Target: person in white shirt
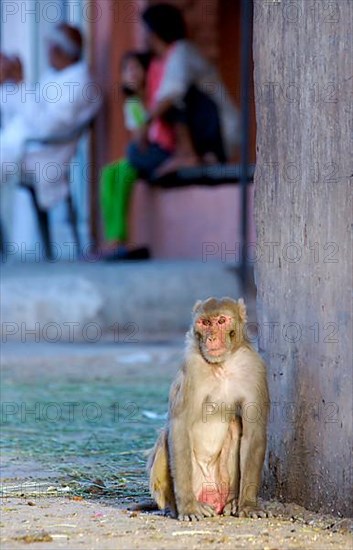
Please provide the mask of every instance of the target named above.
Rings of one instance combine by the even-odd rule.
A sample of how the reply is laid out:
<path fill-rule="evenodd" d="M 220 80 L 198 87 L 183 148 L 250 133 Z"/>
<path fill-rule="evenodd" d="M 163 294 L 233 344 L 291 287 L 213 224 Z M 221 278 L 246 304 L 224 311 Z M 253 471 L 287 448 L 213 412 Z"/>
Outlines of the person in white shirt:
<path fill-rule="evenodd" d="M 177 106 L 183 103 L 185 97 L 190 87 L 194 86 L 211 98 L 217 107 L 220 119 L 220 125 L 226 158 L 232 157 L 234 150 L 239 144 L 239 115 L 215 67 L 210 64 L 191 41 L 184 39 L 176 42 L 168 58 L 164 75 L 156 96 L 156 104 L 162 106 L 165 101 Z"/>
<path fill-rule="evenodd" d="M 163 164 L 155 169 L 155 175 L 165 175 L 181 167 L 196 165 L 202 163 L 224 162 L 231 159 L 240 141 L 239 114 L 215 67 L 209 63 L 193 43 L 187 39 L 185 22 L 179 9 L 173 5 L 161 3 L 147 7 L 141 16 L 146 29 L 149 46 L 156 57 L 150 67 L 147 83 L 150 91 L 149 115 L 144 135 L 141 131 L 141 143 L 146 138 L 163 146 L 166 140 L 162 133 L 162 124 L 168 124 L 173 128 L 175 139 L 175 151 Z M 142 171 L 148 164 L 148 151 L 133 144 L 128 149 L 129 160 L 135 168 Z"/>
<path fill-rule="evenodd" d="M 81 32 L 76 28 L 62 22 L 53 29 L 47 39 L 50 69 L 36 85 L 26 85 L 22 78 L 22 65 L 18 58 L 10 59 L 2 55 L 1 88 L 1 110 L 0 155 L 1 167 L 0 180 L 3 184 L 8 180 L 20 180 L 24 173 L 31 173 L 38 202 L 42 209 L 47 210 L 68 195 L 68 165 L 76 150 L 77 138 L 68 143 L 54 145 L 42 143 L 29 143 L 28 140 L 42 139 L 63 136 L 85 124 L 93 117 L 101 105 L 102 99 L 100 90 L 90 75 L 87 65 L 82 59 L 83 41 Z"/>

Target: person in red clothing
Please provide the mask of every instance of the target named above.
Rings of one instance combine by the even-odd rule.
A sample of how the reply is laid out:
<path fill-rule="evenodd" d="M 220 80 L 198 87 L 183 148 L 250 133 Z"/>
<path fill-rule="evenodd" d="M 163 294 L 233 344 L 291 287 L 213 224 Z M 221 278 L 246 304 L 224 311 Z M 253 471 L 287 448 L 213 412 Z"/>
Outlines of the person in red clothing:
<path fill-rule="evenodd" d="M 142 18 L 148 32 L 149 45 L 155 56 L 149 68 L 147 82 L 147 92 L 149 116 L 138 142 L 131 143 L 128 150 L 129 161 L 143 176 L 148 178 L 153 174 L 162 175 L 184 166 L 190 166 L 206 162 L 223 162 L 232 155 L 233 149 L 239 140 L 238 123 L 238 113 L 215 69 L 186 37 L 186 27 L 180 10 L 170 4 L 158 4 L 145 9 Z M 209 82 L 214 84 L 210 90 Z"/>
<path fill-rule="evenodd" d="M 147 117 L 145 122 L 133 136 L 127 150 L 127 160 L 132 184 L 134 180 L 133 171 L 140 177 L 150 181 L 154 176 L 165 176 L 181 167 L 193 166 L 206 162 L 225 162 L 232 147 L 230 142 L 237 137 L 237 112 L 215 70 L 191 42 L 186 39 L 186 26 L 180 10 L 169 4 L 157 4 L 146 9 L 141 16 L 148 33 L 149 46 L 153 54 L 147 73 L 146 86 L 146 99 Z M 113 261 L 132 257 L 136 259 L 137 255 L 146 256 L 145 250 L 131 251 L 128 242 L 128 235 L 124 231 L 124 247 L 120 245 L 104 259 Z M 122 217 L 126 221 L 130 200 L 126 200 L 117 205 Z M 214 85 L 215 93 L 206 92 L 211 81 Z M 129 180 L 125 180 L 125 186 L 131 187 Z"/>
<path fill-rule="evenodd" d="M 149 46 L 154 55 L 150 64 L 147 76 L 147 106 L 149 114 L 144 128 L 140 129 L 139 138 L 132 141 L 128 148 L 128 160 L 138 171 L 141 176 L 149 179 L 162 164 L 174 154 L 176 146 L 176 130 L 173 118 L 170 115 L 170 105 L 160 113 L 157 101 L 157 94 L 163 80 L 169 55 L 175 42 L 186 37 L 185 24 L 178 9 L 176 10 L 177 19 L 167 18 L 162 26 L 164 39 L 159 41 L 157 34 L 152 31 L 145 19 L 146 14 L 148 15 L 150 7 L 143 14 L 143 20 L 149 31 Z"/>

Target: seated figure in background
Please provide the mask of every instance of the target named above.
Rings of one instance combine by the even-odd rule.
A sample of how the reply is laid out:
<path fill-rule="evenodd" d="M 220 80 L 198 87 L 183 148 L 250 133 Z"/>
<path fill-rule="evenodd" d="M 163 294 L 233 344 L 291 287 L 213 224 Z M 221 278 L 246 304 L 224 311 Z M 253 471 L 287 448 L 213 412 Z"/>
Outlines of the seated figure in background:
<path fill-rule="evenodd" d="M 207 163 L 224 162 L 230 158 L 239 142 L 238 113 L 215 69 L 186 37 L 186 28 L 181 12 L 176 7 L 165 4 L 158 4 L 146 9 L 143 13 L 142 18 L 148 32 L 149 45 L 153 55 L 145 79 L 137 67 L 130 69 L 126 64 L 122 66 L 122 84 L 129 78 L 134 81 L 135 96 L 142 98 L 147 113 L 139 118 L 139 124 L 132 129 L 132 139 L 127 150 L 127 159 L 109 165 L 103 169 L 101 180 L 101 200 L 105 235 L 110 251 L 104 258 L 110 260 L 146 258 L 149 254 L 145 248 L 134 250 L 129 246 L 127 225 L 131 191 L 138 176 L 148 180 L 154 176 L 163 176 L 182 167 Z"/>
<path fill-rule="evenodd" d="M 145 125 L 144 132 L 140 132 L 140 143 L 132 143 L 128 152 L 129 160 L 142 176 L 149 177 L 153 174 L 162 175 L 184 166 L 191 166 L 206 162 L 223 162 L 230 158 L 239 142 L 239 119 L 238 112 L 231 99 L 216 70 L 190 41 L 186 39 L 186 27 L 180 10 L 170 4 L 157 4 L 145 9 L 142 18 L 148 33 L 149 45 L 155 56 L 149 69 L 147 84 L 147 99 L 149 110 L 149 116 Z M 150 161 L 150 148 L 145 143 L 158 145 L 161 151 L 169 153 L 169 158 L 156 164 Z"/>
<path fill-rule="evenodd" d="M 77 147 L 76 141 L 56 145 L 41 143 L 26 144 L 27 141 L 65 135 L 89 121 L 97 111 L 102 101 L 101 94 L 91 77 L 86 62 L 82 59 L 83 47 L 83 39 L 80 30 L 62 22 L 52 29 L 47 39 L 50 69 L 35 86 L 23 84 L 23 73 L 21 61 L 17 58 L 9 58 L 2 54 L 1 87 L 1 112 L 0 149 L 1 167 L 0 182 L 19 180 L 22 173 L 31 173 L 39 206 L 46 211 L 68 195 L 67 167 Z"/>
<path fill-rule="evenodd" d="M 130 250 L 128 244 L 128 219 L 130 200 L 133 187 L 138 177 L 138 173 L 128 160 L 123 158 L 107 165 L 102 169 L 100 180 L 100 198 L 105 244 L 103 248 L 104 259 L 108 261 L 134 258 L 146 259 L 148 255 L 147 249 Z M 124 120 L 126 129 L 130 132 L 131 138 L 138 140 L 140 131 L 144 126 L 148 116 L 145 104 L 146 82 L 147 69 L 150 61 L 150 55 L 138 52 L 131 51 L 125 54 L 121 62 L 121 88 L 125 97 L 124 106 Z"/>

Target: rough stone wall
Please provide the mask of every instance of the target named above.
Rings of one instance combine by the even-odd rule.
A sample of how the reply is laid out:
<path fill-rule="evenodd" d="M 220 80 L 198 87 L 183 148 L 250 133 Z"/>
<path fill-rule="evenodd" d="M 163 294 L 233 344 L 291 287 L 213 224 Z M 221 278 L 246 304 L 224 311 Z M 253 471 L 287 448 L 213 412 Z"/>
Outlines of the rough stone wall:
<path fill-rule="evenodd" d="M 351 297 L 352 275 L 352 184 L 353 114 L 352 91 L 353 59 L 352 32 L 353 4 L 352 0 L 341 0 L 327 3 L 304 0 L 269 2 L 257 0 L 254 7 L 254 48 L 257 133 L 257 157 L 255 205 L 258 244 L 256 270 L 260 347 L 268 363 L 272 406 L 269 433 L 268 464 L 265 482 L 270 493 L 312 508 L 347 515 L 353 514 L 352 417 L 352 307 Z"/>

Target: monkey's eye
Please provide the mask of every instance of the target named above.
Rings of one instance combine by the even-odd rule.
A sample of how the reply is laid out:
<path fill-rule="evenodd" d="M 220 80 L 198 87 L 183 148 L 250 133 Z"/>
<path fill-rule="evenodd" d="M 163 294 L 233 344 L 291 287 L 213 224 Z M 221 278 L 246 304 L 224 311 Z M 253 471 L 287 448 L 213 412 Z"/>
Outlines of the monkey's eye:
<path fill-rule="evenodd" d="M 218 324 L 224 324 L 226 322 L 226 318 L 224 317 L 220 317 L 218 321 Z"/>
<path fill-rule="evenodd" d="M 202 319 L 202 325 L 205 326 L 209 326 L 211 325 L 211 321 L 207 319 Z"/>

